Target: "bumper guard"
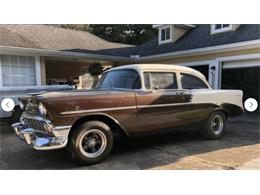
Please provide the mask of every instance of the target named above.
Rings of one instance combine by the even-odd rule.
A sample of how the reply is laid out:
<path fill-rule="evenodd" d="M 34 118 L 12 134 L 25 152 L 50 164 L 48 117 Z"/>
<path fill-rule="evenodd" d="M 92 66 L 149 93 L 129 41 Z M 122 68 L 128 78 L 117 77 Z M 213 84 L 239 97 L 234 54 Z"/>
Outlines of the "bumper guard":
<path fill-rule="evenodd" d="M 48 132 L 46 132 L 28 127 L 27 127 L 21 123 L 16 123 L 12 124 L 12 126 L 16 134 L 20 139 L 25 141 L 28 145 L 32 145 L 33 148 L 37 150 L 50 150 L 62 148 L 66 147 L 68 139 L 68 134 L 71 127 L 72 126 L 61 126 L 53 127 L 52 129 L 52 133 L 53 135 L 48 134 Z"/>

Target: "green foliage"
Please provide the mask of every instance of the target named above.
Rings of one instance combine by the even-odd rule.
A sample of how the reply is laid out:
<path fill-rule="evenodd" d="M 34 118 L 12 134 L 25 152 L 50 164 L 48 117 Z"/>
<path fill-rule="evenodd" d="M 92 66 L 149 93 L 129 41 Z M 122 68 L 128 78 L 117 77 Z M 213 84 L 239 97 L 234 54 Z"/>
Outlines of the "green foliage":
<path fill-rule="evenodd" d="M 74 29 L 79 30 L 88 31 L 106 40 L 113 42 L 123 43 L 125 44 L 138 45 L 148 41 L 157 36 L 157 32 L 156 30 L 152 28 L 152 25 L 144 24 L 121 24 L 117 25 L 113 24 L 89 24 L 91 25 L 85 24 L 58 24 L 60 25 L 55 25 L 60 27 Z"/>
<path fill-rule="evenodd" d="M 108 25 L 99 24 L 101 25 L 89 25 L 90 32 L 96 35 L 109 41 L 123 43 L 127 44 L 138 45 L 148 41 L 155 37 L 156 37 L 156 30 L 152 28 L 152 25 L 148 25 L 138 24 L 136 25 L 132 24 L 112 25 L 106 24 Z"/>
<path fill-rule="evenodd" d="M 55 24 L 54 26 L 65 28 L 84 31 L 89 31 L 89 25 L 87 24 Z"/>

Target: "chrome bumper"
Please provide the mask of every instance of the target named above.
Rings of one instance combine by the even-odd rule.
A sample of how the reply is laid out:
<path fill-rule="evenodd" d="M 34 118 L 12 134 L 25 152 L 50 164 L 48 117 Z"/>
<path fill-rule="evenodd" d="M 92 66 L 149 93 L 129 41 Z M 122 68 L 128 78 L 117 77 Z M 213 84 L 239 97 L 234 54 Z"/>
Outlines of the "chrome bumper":
<path fill-rule="evenodd" d="M 50 150 L 62 148 L 66 147 L 68 140 L 68 136 L 71 126 L 61 126 L 53 127 L 51 130 L 51 134 L 47 132 L 40 130 L 34 129 L 26 126 L 21 123 L 16 123 L 12 124 L 12 126 L 16 134 L 21 140 L 25 140 L 25 141 L 28 145 L 32 145 L 33 148 L 37 150 Z"/>

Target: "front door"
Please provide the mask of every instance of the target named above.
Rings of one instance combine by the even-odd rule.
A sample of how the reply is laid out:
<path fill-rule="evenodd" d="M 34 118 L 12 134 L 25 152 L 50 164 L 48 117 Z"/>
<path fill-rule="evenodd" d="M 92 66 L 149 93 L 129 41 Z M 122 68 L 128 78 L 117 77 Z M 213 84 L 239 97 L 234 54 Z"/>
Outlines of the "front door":
<path fill-rule="evenodd" d="M 161 72 L 149 72 L 144 73 L 145 87 L 149 90 L 145 91 L 136 92 L 137 107 L 138 119 L 138 133 L 146 133 L 160 131 L 168 130 L 172 130 L 186 122 L 185 117 L 186 109 L 188 109 L 187 105 L 190 100 L 191 96 L 191 90 L 179 90 L 178 87 L 176 75 L 175 73 Z"/>
<path fill-rule="evenodd" d="M 187 113 L 189 108 L 188 103 L 190 98 L 190 94 L 183 91 L 176 90 L 168 91 L 163 91 L 159 90 L 154 92 L 140 92 L 136 94 L 137 102 L 138 124 L 138 132 L 143 133 L 147 132 L 163 131 L 172 130 L 182 125 L 187 122 Z"/>

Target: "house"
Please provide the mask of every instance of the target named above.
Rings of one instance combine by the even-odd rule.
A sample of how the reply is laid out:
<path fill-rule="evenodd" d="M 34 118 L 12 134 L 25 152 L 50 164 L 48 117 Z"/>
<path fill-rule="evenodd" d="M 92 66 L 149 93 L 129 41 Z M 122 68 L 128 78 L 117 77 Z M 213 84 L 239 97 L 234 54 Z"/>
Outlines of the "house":
<path fill-rule="evenodd" d="M 244 93 L 244 98 L 252 97 L 259 100 L 260 87 L 260 83 L 259 79 L 260 75 L 260 25 L 227 24 L 197 25 L 186 25 L 180 24 L 176 25 L 163 24 L 152 26 L 158 30 L 158 37 L 144 44 L 134 47 L 117 48 L 100 50 L 99 52 L 108 55 L 118 55 L 131 58 L 134 63 L 148 63 L 171 64 L 176 64 L 191 67 L 198 70 L 204 74 L 213 88 L 218 89 L 241 89 Z"/>
<path fill-rule="evenodd" d="M 112 66 L 118 64 L 129 63 L 129 58 L 120 56 L 112 56 L 100 54 L 97 51 L 101 49 L 107 49 L 129 47 L 133 46 L 116 43 L 112 43 L 98 37 L 90 33 L 86 32 L 60 28 L 49 25 L 0 25 L 0 101 L 5 98 L 10 97 L 18 104 L 18 97 L 29 92 L 44 91 L 51 88 L 58 90 L 66 87 L 61 84 L 66 84 L 68 77 L 77 77 L 87 72 L 90 65 L 97 62 L 104 66 Z M 12 113 L 3 111 L 0 106 L 0 117 L 9 117 Z M 52 86 L 44 87 L 49 84 L 57 84 Z"/>
<path fill-rule="evenodd" d="M 246 97 L 253 97 L 259 100 L 260 53 L 260 25 L 219 24 L 203 25 L 165 24 L 153 25 L 158 31 L 158 37 L 148 42 L 138 46 L 129 45 L 109 42 L 90 33 L 56 27 L 49 25 L 0 25 L 0 91 L 16 91 L 20 89 L 35 88 L 40 86 L 49 84 L 54 80 L 56 84 L 65 84 L 68 77 L 75 77 L 87 72 L 90 65 L 97 62 L 104 66 L 110 67 L 133 63 L 152 63 L 175 64 L 192 67 L 200 71 L 205 75 L 212 87 L 217 89 L 226 88 L 242 89 Z"/>

